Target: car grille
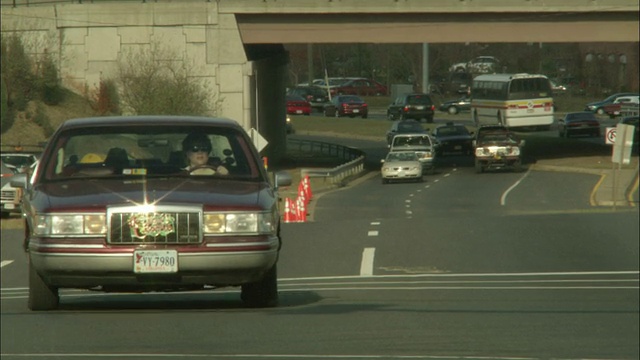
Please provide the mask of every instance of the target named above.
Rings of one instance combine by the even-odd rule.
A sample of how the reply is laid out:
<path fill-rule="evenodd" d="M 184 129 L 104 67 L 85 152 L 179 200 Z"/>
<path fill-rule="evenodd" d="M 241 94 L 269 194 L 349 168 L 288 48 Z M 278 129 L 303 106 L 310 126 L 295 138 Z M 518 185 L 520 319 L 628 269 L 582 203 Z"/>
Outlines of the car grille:
<path fill-rule="evenodd" d="M 0 196 L 3 201 L 11 201 L 13 202 L 17 197 L 17 191 L 15 190 L 2 190 Z"/>
<path fill-rule="evenodd" d="M 154 212 L 150 213 L 144 213 L 132 211 L 109 211 L 108 238 L 108 242 L 114 244 L 196 244 L 202 242 L 201 225 L 202 212 L 197 210 L 185 211 L 171 211 L 158 209 Z"/>

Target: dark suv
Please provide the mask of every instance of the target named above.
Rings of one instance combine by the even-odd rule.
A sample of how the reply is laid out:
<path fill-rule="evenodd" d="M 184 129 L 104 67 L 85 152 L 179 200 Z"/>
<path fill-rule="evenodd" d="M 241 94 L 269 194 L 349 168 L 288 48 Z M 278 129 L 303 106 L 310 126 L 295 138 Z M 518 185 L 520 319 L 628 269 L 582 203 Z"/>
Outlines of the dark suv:
<path fill-rule="evenodd" d="M 387 113 L 388 120 L 395 120 L 400 119 L 404 120 L 409 119 L 414 119 L 418 121 L 425 118 L 427 123 L 432 123 L 433 121 L 435 107 L 431 98 L 429 95 L 422 93 L 411 93 L 402 95 L 395 99 L 393 103 L 388 106 Z"/>
<path fill-rule="evenodd" d="M 317 110 L 322 111 L 324 107 L 329 101 L 328 95 L 326 91 L 320 87 L 314 86 L 299 86 L 290 89 L 287 93 L 289 95 L 298 95 L 302 97 L 309 102 L 312 108 Z"/>

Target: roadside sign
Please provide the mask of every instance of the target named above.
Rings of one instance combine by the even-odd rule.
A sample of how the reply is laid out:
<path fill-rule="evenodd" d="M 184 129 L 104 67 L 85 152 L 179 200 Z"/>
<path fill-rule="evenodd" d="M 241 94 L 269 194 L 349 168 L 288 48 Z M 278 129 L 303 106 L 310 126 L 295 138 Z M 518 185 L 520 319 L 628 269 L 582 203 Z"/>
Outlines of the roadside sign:
<path fill-rule="evenodd" d="M 252 140 L 254 144 L 259 152 L 263 150 L 268 144 L 268 141 L 262 137 L 260 133 L 255 129 L 251 128 L 249 133 Z"/>
<path fill-rule="evenodd" d="M 605 136 L 605 140 L 606 144 L 615 144 L 616 134 L 617 128 L 615 127 L 607 127 L 606 129 Z"/>
<path fill-rule="evenodd" d="M 630 162 L 631 151 L 633 144 L 633 139 L 635 127 L 633 125 L 619 124 L 618 123 L 616 132 L 618 135 L 614 136 L 614 141 L 617 137 L 617 140 L 614 144 L 613 148 L 612 161 L 613 163 L 624 164 L 629 164 Z"/>

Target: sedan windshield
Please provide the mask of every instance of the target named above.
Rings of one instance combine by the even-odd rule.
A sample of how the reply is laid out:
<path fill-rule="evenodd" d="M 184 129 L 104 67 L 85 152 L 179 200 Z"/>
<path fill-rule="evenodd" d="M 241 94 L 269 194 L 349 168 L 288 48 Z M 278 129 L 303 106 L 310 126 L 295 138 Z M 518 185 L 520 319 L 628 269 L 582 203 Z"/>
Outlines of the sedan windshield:
<path fill-rule="evenodd" d="M 202 166 L 216 167 L 223 165 L 227 170 L 230 177 L 251 179 L 259 176 L 258 165 L 251 161 L 250 151 L 238 132 L 230 129 L 218 128 L 176 126 L 170 127 L 127 126 L 123 127 L 96 127 L 70 130 L 58 137 L 51 157 L 44 160 L 44 180 L 57 180 L 72 177 L 97 177 L 172 176 L 189 175 L 188 153 L 201 153 L 204 158 Z M 202 143 L 186 144 L 185 139 L 191 134 L 199 134 Z"/>

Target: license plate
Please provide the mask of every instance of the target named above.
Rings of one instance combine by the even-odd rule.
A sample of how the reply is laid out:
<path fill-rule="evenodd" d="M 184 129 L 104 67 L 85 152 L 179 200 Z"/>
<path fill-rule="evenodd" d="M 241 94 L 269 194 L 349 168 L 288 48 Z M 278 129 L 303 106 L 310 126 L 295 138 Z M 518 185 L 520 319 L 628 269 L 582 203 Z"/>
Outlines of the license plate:
<path fill-rule="evenodd" d="M 303 113 L 302 110 L 296 110 L 296 114 L 302 114 Z"/>
<path fill-rule="evenodd" d="M 416 106 L 416 109 L 419 110 L 423 110 L 424 108 L 424 106 Z"/>
<path fill-rule="evenodd" d="M 354 113 L 359 113 L 359 110 L 358 109 L 354 109 L 353 112 Z"/>
<path fill-rule="evenodd" d="M 5 209 L 15 209 L 15 205 L 11 203 L 8 203 L 4 204 Z"/>
<path fill-rule="evenodd" d="M 174 273 L 178 271 L 178 255 L 176 250 L 134 250 L 134 273 Z"/>

